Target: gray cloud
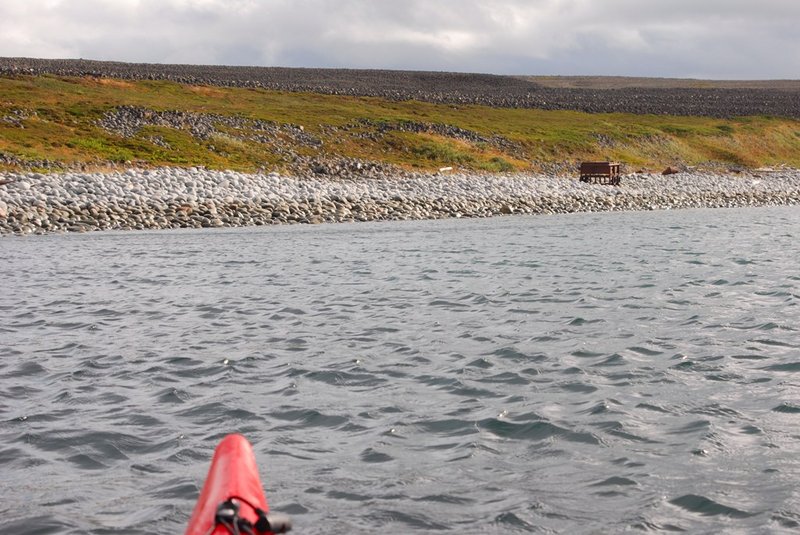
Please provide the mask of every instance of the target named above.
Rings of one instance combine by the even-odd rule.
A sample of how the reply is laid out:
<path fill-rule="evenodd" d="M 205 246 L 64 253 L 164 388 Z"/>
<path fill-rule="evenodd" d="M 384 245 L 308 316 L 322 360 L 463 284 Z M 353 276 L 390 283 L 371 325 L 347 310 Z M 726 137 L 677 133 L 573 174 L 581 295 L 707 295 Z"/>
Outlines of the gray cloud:
<path fill-rule="evenodd" d="M 800 45 L 794 22 L 800 20 L 800 3 L 795 0 L 462 0 L 148 0 L 27 0 L 0 3 L 0 55 L 57 58 L 84 58 L 144 62 L 194 63 L 473 71 L 512 74 L 600 74 L 714 78 L 798 78 L 800 73 Z"/>

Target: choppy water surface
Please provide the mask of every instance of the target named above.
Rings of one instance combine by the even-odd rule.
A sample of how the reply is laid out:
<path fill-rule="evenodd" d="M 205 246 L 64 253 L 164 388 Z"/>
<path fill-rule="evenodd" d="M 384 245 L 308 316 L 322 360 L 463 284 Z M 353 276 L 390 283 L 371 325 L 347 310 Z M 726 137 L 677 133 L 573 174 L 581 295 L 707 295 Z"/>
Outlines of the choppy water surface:
<path fill-rule="evenodd" d="M 181 533 L 217 442 L 226 432 L 241 431 L 253 442 L 272 509 L 292 514 L 298 533 L 458 532 L 618 532 L 623 530 L 713 532 L 793 531 L 800 526 L 800 277 L 796 242 L 800 221 L 797 207 L 292 227 L 219 231 L 98 234 L 11 238 L 0 240 L 2 291 L 0 298 L 0 513 L 8 533 Z"/>

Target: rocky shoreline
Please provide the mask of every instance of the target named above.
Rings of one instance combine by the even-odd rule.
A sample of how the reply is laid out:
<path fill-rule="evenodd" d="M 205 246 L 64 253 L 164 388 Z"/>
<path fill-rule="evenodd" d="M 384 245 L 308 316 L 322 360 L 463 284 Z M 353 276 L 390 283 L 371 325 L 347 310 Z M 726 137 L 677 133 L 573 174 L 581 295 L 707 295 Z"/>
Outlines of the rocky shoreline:
<path fill-rule="evenodd" d="M 726 175 L 696 172 L 667 175 L 641 174 L 626 175 L 618 187 L 581 183 L 576 178 L 517 174 L 508 175 L 424 174 L 385 175 L 367 178 L 300 178 L 271 174 L 249 174 L 193 168 L 163 168 L 151 170 L 131 169 L 106 173 L 0 173 L 0 235 L 18 235 L 106 230 L 237 227 L 282 224 L 410 220 L 526 214 L 734 207 L 800 204 L 800 170 L 787 169 Z"/>

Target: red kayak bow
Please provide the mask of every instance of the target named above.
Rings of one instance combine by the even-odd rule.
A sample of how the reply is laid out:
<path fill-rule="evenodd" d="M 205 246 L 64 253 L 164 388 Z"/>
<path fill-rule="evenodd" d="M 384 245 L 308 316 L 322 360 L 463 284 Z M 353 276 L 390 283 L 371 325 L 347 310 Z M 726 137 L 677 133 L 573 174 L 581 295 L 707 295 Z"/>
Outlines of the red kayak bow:
<path fill-rule="evenodd" d="M 189 522 L 185 535 L 214 535 L 237 534 L 267 535 L 288 532 L 291 528 L 291 523 L 287 517 L 268 514 L 269 508 L 262 487 L 254 454 L 250 443 L 241 435 L 233 434 L 225 437 L 216 448 L 206 480 Z"/>

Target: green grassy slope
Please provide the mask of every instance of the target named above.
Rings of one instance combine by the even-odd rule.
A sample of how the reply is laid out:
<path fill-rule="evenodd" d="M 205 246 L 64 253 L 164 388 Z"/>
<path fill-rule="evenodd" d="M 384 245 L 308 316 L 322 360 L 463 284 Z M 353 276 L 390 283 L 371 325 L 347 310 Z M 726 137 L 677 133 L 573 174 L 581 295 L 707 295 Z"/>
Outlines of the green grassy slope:
<path fill-rule="evenodd" d="M 192 86 L 160 81 L 129 81 L 42 76 L 36 77 L 0 78 L 0 156 L 0 170 L 45 161 L 101 167 L 109 162 L 128 162 L 142 166 L 176 165 L 245 170 L 288 170 L 300 161 L 351 158 L 388 163 L 412 169 L 431 170 L 444 166 L 483 171 L 525 171 L 542 164 L 605 158 L 625 162 L 630 168 L 659 170 L 668 165 L 717 163 L 753 167 L 782 164 L 800 167 L 800 121 L 766 116 L 730 119 L 620 114 L 590 114 L 578 112 L 440 105 L 410 101 L 396 102 L 377 99 L 248 89 Z M 145 124 L 128 138 L 100 127 L 101 118 L 123 105 L 155 111 L 180 111 L 214 124 L 211 134 L 197 135 L 189 120 L 182 124 Z M 219 120 L 220 116 L 238 119 L 234 122 Z"/>

